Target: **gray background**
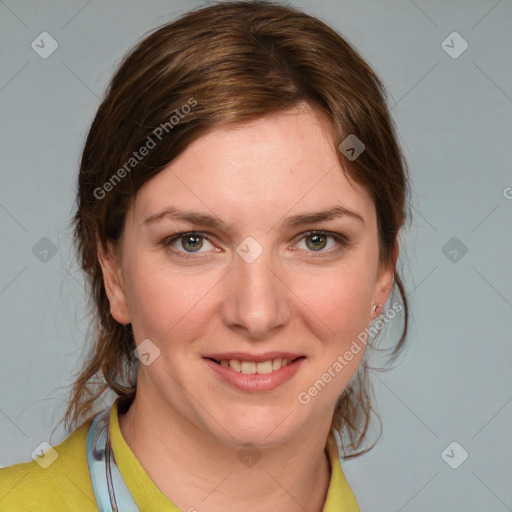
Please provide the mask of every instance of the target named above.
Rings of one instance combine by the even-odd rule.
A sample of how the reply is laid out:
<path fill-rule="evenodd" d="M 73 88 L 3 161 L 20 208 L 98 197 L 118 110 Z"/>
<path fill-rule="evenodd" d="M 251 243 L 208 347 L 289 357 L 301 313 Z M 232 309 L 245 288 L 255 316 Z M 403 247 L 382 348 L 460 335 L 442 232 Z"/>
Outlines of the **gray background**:
<path fill-rule="evenodd" d="M 510 333 L 512 328 L 512 176 L 510 165 L 512 106 L 512 2 L 508 0 L 451 1 L 403 0 L 370 1 L 298 0 L 291 4 L 328 22 L 357 47 L 382 78 L 390 94 L 390 105 L 413 177 L 413 221 L 404 233 L 405 248 L 400 257 L 413 312 L 407 350 L 393 371 L 374 377 L 378 406 L 384 429 L 380 442 L 369 454 L 342 464 L 363 511 L 449 511 L 512 511 L 512 346 Z M 0 465 L 30 460 L 30 454 L 44 440 L 57 445 L 65 436 L 61 419 L 72 379 L 83 352 L 87 326 L 82 280 L 71 250 L 71 231 L 66 227 L 72 214 L 79 156 L 87 130 L 112 71 L 122 56 L 145 32 L 204 2 L 190 1 L 47 1 L 0 0 L 0 106 L 2 127 L 0 185 L 0 309 L 2 333 L 0 428 Z M 30 46 L 42 31 L 49 32 L 60 46 L 51 56 L 43 60 Z M 453 59 L 440 44 L 455 30 L 470 44 L 465 52 Z M 440 455 L 455 440 L 461 447 L 448 452 L 452 464 L 459 462 L 462 448 L 470 455 L 458 469 L 452 469 Z M 58 252 L 43 254 L 48 246 L 47 237 Z M 461 40 L 454 40 L 452 52 L 461 50 Z"/>

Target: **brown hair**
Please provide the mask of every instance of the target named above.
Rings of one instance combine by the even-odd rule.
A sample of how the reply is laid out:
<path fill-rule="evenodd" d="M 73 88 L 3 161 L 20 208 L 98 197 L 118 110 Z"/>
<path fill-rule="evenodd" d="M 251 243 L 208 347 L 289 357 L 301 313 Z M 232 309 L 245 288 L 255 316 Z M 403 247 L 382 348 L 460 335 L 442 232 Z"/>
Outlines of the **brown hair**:
<path fill-rule="evenodd" d="M 376 75 L 355 49 L 320 20 L 287 6 L 265 1 L 235 1 L 220 3 L 189 12 L 171 23 L 159 27 L 141 41 L 125 56 L 113 77 L 90 128 L 82 155 L 78 180 L 77 209 L 74 219 L 74 241 L 80 266 L 85 273 L 90 291 L 92 325 L 95 332 L 91 350 L 74 383 L 65 417 L 68 430 L 89 415 L 104 392 L 110 389 L 128 405 L 135 397 L 137 360 L 133 353 L 135 346 L 131 325 L 121 325 L 112 317 L 97 253 L 97 238 L 105 248 L 108 241 L 116 242 L 122 231 L 126 214 L 138 190 L 200 136 L 220 126 L 247 121 L 286 110 L 305 102 L 328 119 L 337 146 L 351 133 L 364 142 L 365 150 L 355 161 L 349 161 L 338 151 L 340 162 L 348 178 L 364 186 L 374 200 L 377 214 L 380 262 L 391 262 L 398 242 L 397 236 L 408 215 L 408 181 L 407 166 L 397 142 L 393 124 L 387 108 L 384 88 Z M 337 402 L 331 430 L 340 432 L 344 456 L 354 456 L 366 436 L 372 411 L 371 389 L 366 358 Z M 394 282 L 401 296 L 404 308 L 402 333 L 391 354 L 394 359 L 404 344 L 407 330 L 408 305 L 400 275 L 395 269 Z M 142 159 L 133 155 L 151 140 L 156 145 Z"/>

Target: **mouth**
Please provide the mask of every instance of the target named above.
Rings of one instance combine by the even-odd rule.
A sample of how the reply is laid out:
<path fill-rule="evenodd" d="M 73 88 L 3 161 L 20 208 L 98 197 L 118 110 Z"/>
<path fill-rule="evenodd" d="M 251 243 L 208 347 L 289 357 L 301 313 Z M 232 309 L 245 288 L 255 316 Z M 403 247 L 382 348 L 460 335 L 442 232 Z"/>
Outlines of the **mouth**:
<path fill-rule="evenodd" d="M 204 357 L 207 359 L 221 366 L 246 375 L 251 375 L 255 374 L 264 375 L 278 371 L 287 366 L 297 361 L 305 358 L 305 356 L 300 356 L 293 358 L 271 358 L 264 360 L 257 361 L 231 358 L 220 358 Z"/>
<path fill-rule="evenodd" d="M 292 379 L 298 373 L 308 357 L 296 353 L 275 351 L 257 355 L 239 352 L 209 354 L 202 357 L 204 361 L 218 379 L 233 388 L 246 392 L 254 393 L 271 391 L 283 385 Z"/>

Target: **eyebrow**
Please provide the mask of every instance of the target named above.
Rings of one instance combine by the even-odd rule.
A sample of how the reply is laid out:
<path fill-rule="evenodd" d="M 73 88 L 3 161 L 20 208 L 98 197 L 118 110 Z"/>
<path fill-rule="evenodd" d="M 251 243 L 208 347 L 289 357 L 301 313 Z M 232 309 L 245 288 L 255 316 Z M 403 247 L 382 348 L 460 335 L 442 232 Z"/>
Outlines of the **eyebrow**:
<path fill-rule="evenodd" d="M 174 206 L 170 206 L 161 211 L 150 216 L 143 221 L 143 225 L 152 224 L 162 220 L 168 218 L 199 225 L 204 225 L 213 228 L 231 230 L 232 226 L 217 218 L 209 215 L 191 211 L 184 211 Z M 365 221 L 361 215 L 342 206 L 338 205 L 327 209 L 315 212 L 310 212 L 284 218 L 279 224 L 281 228 L 299 227 L 304 225 L 317 223 L 342 217 L 349 217 L 359 221 L 365 226 Z"/>

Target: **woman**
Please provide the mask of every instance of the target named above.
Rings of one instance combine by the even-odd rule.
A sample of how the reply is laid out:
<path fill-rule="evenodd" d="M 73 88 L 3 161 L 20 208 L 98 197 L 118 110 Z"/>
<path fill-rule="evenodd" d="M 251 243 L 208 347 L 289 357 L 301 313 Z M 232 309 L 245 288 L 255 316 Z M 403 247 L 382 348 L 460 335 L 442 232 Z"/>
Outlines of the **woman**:
<path fill-rule="evenodd" d="M 225 2 L 194 11 L 157 30 L 140 42 L 121 63 L 93 122 L 82 154 L 75 222 L 75 240 L 80 263 L 90 282 L 96 333 L 93 350 L 76 381 L 66 416 L 72 435 L 31 462 L 0 470 L 0 510 L 130 510 L 187 511 L 274 510 L 323 512 L 360 510 L 341 469 L 338 458 L 362 454 L 371 412 L 367 346 L 396 312 L 403 311 L 403 331 L 391 355 L 396 356 L 404 343 L 407 327 L 407 303 L 397 267 L 398 235 L 406 217 L 408 183 L 406 166 L 397 143 L 380 80 L 351 46 L 319 20 L 291 8 L 265 2 Z M 110 388 L 119 396 L 111 407 L 92 413 L 103 393 Z M 386 307 L 395 285 L 403 300 Z"/>

